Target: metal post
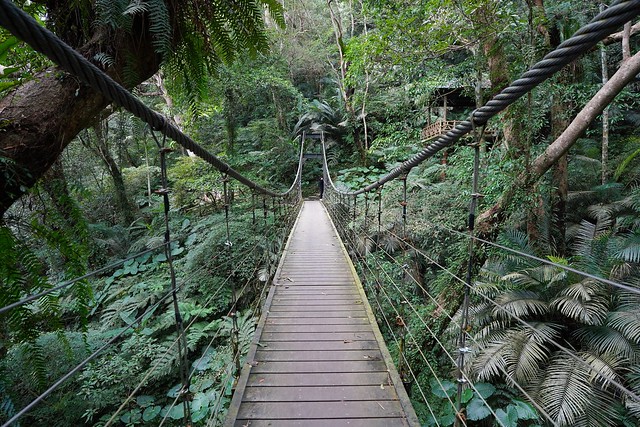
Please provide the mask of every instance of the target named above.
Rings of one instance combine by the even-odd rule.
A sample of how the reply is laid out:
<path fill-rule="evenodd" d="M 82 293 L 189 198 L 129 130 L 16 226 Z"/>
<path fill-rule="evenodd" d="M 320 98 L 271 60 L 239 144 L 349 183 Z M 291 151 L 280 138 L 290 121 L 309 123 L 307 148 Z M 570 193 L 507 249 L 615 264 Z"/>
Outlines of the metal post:
<path fill-rule="evenodd" d="M 381 227 L 382 207 L 382 186 L 381 186 L 377 188 L 378 198 L 378 234 L 382 233 L 381 232 Z"/>
<path fill-rule="evenodd" d="M 182 387 L 179 393 L 182 400 L 185 417 L 189 424 L 191 423 L 191 415 L 189 403 L 186 397 L 189 392 L 190 382 L 188 356 L 188 350 L 184 325 L 178 304 L 177 289 L 177 283 L 170 245 L 171 240 L 169 222 L 169 213 L 170 207 L 168 193 L 169 195 L 166 161 L 166 154 L 173 150 L 163 147 L 160 150 L 160 156 L 161 178 L 162 188 L 155 193 L 162 195 L 164 208 L 164 219 L 165 225 L 164 246 L 165 254 L 169 268 L 176 329 L 178 336 L 178 354 L 180 362 L 180 371 Z"/>
<path fill-rule="evenodd" d="M 365 204 L 364 223 L 364 227 L 366 231 L 368 224 L 368 219 L 369 203 L 369 199 L 368 192 L 366 192 L 365 195 Z"/>
<path fill-rule="evenodd" d="M 237 297 L 236 292 L 235 281 L 232 277 L 231 282 L 232 287 L 231 298 L 231 302 L 232 306 L 230 316 L 232 320 L 232 328 L 231 335 L 232 349 L 235 359 L 236 375 L 240 374 L 241 367 L 239 349 L 239 331 L 237 317 Z M 225 245 L 229 254 L 230 259 L 232 256 L 232 243 L 230 237 L 229 213 L 230 201 L 228 185 L 229 179 L 227 175 L 223 175 L 224 208 L 225 212 L 226 234 L 227 238 Z M 231 275 L 233 275 L 233 265 L 232 267 Z"/>
<path fill-rule="evenodd" d="M 403 183 L 403 200 L 401 203 L 402 208 L 403 230 L 403 238 L 406 239 L 406 234 L 407 212 L 407 176 L 406 174 L 401 177 L 401 179 Z"/>
<path fill-rule="evenodd" d="M 478 192 L 479 161 L 480 145 L 480 138 L 474 147 L 473 187 L 469 209 L 468 227 L 470 236 L 469 245 L 469 254 L 466 277 L 466 284 L 464 290 L 464 297 L 462 307 L 462 314 L 458 344 L 459 353 L 457 367 L 458 374 L 457 383 L 457 414 L 454 426 L 459 427 L 461 423 L 462 395 L 464 385 L 467 381 L 464 375 L 464 361 L 465 355 L 470 350 L 466 345 L 466 334 L 468 333 L 469 321 L 469 303 L 474 255 L 473 251 L 475 244 L 474 228 L 476 211 L 478 199 L 481 195 Z"/>
<path fill-rule="evenodd" d="M 255 192 L 252 192 L 252 224 L 255 232 L 256 220 L 256 197 Z"/>

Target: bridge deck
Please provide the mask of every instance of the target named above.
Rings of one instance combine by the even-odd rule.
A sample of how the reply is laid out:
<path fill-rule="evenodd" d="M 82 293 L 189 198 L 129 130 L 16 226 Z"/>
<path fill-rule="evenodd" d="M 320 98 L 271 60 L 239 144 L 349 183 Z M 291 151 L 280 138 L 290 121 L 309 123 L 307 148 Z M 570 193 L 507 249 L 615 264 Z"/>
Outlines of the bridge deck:
<path fill-rule="evenodd" d="M 385 346 L 359 280 L 339 238 L 321 202 L 306 201 L 291 234 L 263 312 L 253 343 L 233 397 L 225 426 L 411 426 L 419 424 Z"/>

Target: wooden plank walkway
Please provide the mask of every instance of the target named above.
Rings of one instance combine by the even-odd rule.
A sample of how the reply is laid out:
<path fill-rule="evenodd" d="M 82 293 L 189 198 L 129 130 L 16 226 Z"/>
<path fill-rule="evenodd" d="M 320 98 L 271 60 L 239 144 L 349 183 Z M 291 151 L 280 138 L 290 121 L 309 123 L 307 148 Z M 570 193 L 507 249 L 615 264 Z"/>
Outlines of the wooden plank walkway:
<path fill-rule="evenodd" d="M 306 201 L 290 236 L 263 311 L 252 347 L 249 352 L 233 398 L 225 425 L 230 426 L 420 426 L 383 341 L 360 282 L 321 201 Z"/>

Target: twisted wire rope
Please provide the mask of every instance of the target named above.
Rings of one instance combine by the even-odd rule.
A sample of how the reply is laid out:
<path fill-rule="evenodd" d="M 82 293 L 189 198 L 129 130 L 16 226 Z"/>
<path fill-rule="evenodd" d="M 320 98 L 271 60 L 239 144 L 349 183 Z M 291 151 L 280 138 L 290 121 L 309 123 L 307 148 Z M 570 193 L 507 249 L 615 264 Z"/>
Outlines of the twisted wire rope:
<path fill-rule="evenodd" d="M 28 404 L 7 421 L 0 427 L 8 427 L 29 411 L 54 391 L 68 379 L 73 376 L 81 370 L 90 362 L 112 345 L 130 329 L 136 324 L 140 322 L 145 316 L 160 305 L 160 303 L 171 296 L 172 292 L 171 290 L 148 308 L 130 324 L 125 327 L 116 335 L 110 339 L 101 347 L 95 351 L 89 356 L 79 363 L 71 370 L 66 374 L 60 378 L 46 390 Z"/>
<path fill-rule="evenodd" d="M 120 406 L 107 422 L 104 427 L 110 426 L 115 420 L 117 416 L 125 407 L 138 391 L 142 388 L 144 384 L 153 373 L 158 368 L 160 364 L 159 360 L 161 360 L 170 352 L 180 339 L 180 337 L 178 336 L 155 363 L 146 374 L 138 383 L 134 389 L 130 393 Z M 209 303 L 218 295 L 225 285 L 230 279 L 236 270 L 232 271 L 225 279 L 207 299 L 202 306 L 204 308 L 208 307 Z M 195 315 L 185 328 L 186 333 L 199 317 Z M 244 261 L 239 266 L 243 265 L 247 258 L 246 256 L 242 255 L 241 258 Z M 219 331 L 217 331 L 213 339 L 217 338 Z M 218 264 L 219 268 L 227 264 Z M 246 251 L 247 255 L 250 251 Z"/>
<path fill-rule="evenodd" d="M 262 194 L 278 197 L 284 197 L 293 191 L 300 177 L 301 166 L 292 186 L 286 192 L 280 193 L 267 189 L 241 174 L 226 163 L 205 149 L 184 133 L 162 115 L 152 110 L 117 82 L 47 29 L 41 26 L 30 16 L 8 0 L 0 0 L 0 25 L 4 27 L 14 35 L 27 43 L 35 50 L 43 54 L 61 67 L 75 76 L 111 101 L 124 108 L 146 123 L 153 129 L 159 131 L 210 164 L 223 173 L 227 174 L 246 186 Z"/>
<path fill-rule="evenodd" d="M 403 291 L 399 288 L 391 276 L 386 274 L 390 282 L 401 296 L 406 303 L 410 306 L 413 312 L 423 325 L 436 340 L 443 349 L 449 358 L 455 363 L 453 357 L 438 339 L 437 336 L 417 310 L 413 304 Z M 532 404 L 549 421 L 556 426 L 557 424 L 551 417 L 530 395 L 509 373 L 500 366 L 498 369 L 505 375 L 505 377 L 510 379 L 513 384 Z M 454 322 L 455 320 L 433 296 L 415 279 L 411 273 L 403 269 L 405 273 L 411 278 L 413 282 L 421 288 L 444 314 L 450 321 Z M 382 247 L 378 244 L 378 248 L 382 249 L 399 267 L 400 263 Z M 477 345 L 479 344 L 475 337 L 465 331 L 466 336 Z M 415 339 L 407 327 L 407 330 L 412 337 L 419 352 L 422 354 L 422 351 Z M 463 374 L 469 385 L 474 383 L 464 374 Z M 484 402 L 490 408 L 488 402 L 478 394 Z M 466 285 L 466 281 L 459 279 L 459 280 Z M 471 386 L 476 391 L 475 387 Z M 496 414 L 492 412 L 495 417 Z M 423 355 L 423 358 L 427 357 Z M 443 390 L 442 384 L 440 384 Z"/>
<path fill-rule="evenodd" d="M 594 17 L 591 22 L 579 29 L 573 36 L 566 40 L 508 86 L 484 105 L 473 112 L 470 120 L 463 121 L 428 145 L 421 151 L 402 163 L 374 183 L 355 191 L 345 191 L 337 189 L 333 183 L 327 169 L 325 174 L 329 179 L 325 179 L 338 193 L 349 195 L 359 195 L 381 187 L 386 183 L 406 174 L 441 150 L 453 145 L 476 127 L 484 125 L 492 118 L 568 64 L 574 61 L 581 55 L 591 50 L 595 45 L 622 25 L 640 14 L 640 0 L 621 0 L 614 2 L 605 10 Z"/>

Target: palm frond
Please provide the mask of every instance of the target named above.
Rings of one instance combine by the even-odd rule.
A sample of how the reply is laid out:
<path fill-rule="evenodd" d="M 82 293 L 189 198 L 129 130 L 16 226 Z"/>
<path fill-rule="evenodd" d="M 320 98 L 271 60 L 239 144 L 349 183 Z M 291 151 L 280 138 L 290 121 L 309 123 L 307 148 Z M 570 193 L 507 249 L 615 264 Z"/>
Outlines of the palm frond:
<path fill-rule="evenodd" d="M 540 388 L 539 401 L 555 423 L 561 426 L 614 426 L 617 415 L 614 406 L 613 396 L 592 383 L 593 372 L 597 372 L 602 369 L 601 364 L 589 354 L 576 354 L 583 363 L 564 353 L 557 353 L 550 361 Z M 584 363 L 594 367 L 593 371 L 585 368 Z"/>
<path fill-rule="evenodd" d="M 607 317 L 607 325 L 624 335 L 625 338 L 636 344 L 640 344 L 640 312 L 637 305 L 636 305 L 631 308 L 626 309 L 621 309 L 609 313 Z"/>
<path fill-rule="evenodd" d="M 471 371 L 478 380 L 487 381 L 493 378 L 501 377 L 507 369 L 507 362 L 503 354 L 509 350 L 508 331 L 497 331 L 489 342 L 475 354 L 471 363 Z"/>
<path fill-rule="evenodd" d="M 528 383 L 539 377 L 541 368 L 545 366 L 550 356 L 549 349 L 551 348 L 550 344 L 558 337 L 561 326 L 552 323 L 534 322 L 527 326 L 519 327 L 511 332 L 509 337 L 512 343 L 512 352 L 506 357 L 509 365 L 509 372 L 518 383 Z"/>
<path fill-rule="evenodd" d="M 521 290 L 515 290 L 502 294 L 496 298 L 496 303 L 500 306 L 493 309 L 493 315 L 499 319 L 507 319 L 515 317 L 521 318 L 523 317 L 541 315 L 548 313 L 549 307 L 547 303 L 541 300 L 539 294 L 533 291 Z"/>
<path fill-rule="evenodd" d="M 638 351 L 638 347 L 627 340 L 624 334 L 608 327 L 604 326 L 586 326 L 579 329 L 574 333 L 577 339 L 581 341 L 584 347 L 589 349 L 596 354 L 605 355 L 613 355 L 620 360 L 624 358 L 629 360 L 635 357 Z"/>
<path fill-rule="evenodd" d="M 631 263 L 640 263 L 640 231 L 635 231 L 637 232 L 628 233 L 624 235 L 620 236 L 616 239 L 617 245 L 617 250 L 614 255 L 618 259 Z"/>
<path fill-rule="evenodd" d="M 596 281 L 591 279 L 586 279 L 570 285 L 561 292 L 559 296 L 551 301 L 551 307 L 571 319 L 587 325 L 599 325 L 603 323 L 606 317 L 609 308 L 608 291 L 603 285 Z"/>

